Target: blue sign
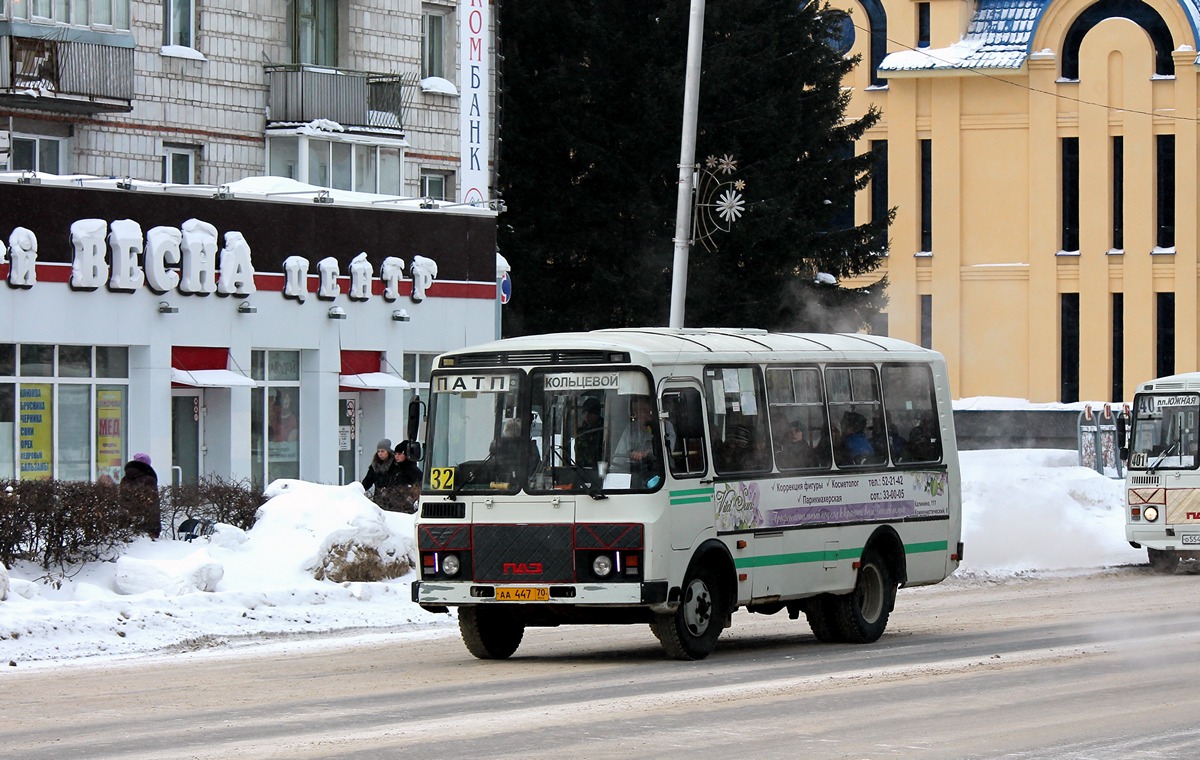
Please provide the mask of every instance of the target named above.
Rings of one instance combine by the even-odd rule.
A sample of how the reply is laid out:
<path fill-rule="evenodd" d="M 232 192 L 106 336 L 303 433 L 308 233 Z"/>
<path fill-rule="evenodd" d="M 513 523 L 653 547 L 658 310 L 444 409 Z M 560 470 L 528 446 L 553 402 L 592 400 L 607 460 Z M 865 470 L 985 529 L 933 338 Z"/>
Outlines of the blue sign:
<path fill-rule="evenodd" d="M 511 298 L 512 288 L 512 284 L 507 272 L 502 274 L 500 286 L 500 300 L 501 304 L 507 304 Z"/>

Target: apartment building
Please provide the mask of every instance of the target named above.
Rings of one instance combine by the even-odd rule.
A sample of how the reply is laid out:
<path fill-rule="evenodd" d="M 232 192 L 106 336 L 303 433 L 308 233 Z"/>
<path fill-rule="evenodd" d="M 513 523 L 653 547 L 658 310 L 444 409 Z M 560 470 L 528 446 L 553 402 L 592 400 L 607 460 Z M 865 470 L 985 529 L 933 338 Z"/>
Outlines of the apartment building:
<path fill-rule="evenodd" d="M 0 0 L 0 278 L 0 473 L 0 477 L 85 479 L 115 474 L 134 452 L 150 452 L 162 482 L 189 482 L 208 474 L 265 483 L 283 476 L 337 484 L 359 479 L 379 438 L 406 439 L 411 401 L 421 397 L 433 356 L 442 351 L 495 338 L 499 321 L 495 227 L 500 203 L 492 194 L 495 69 L 493 10 L 485 0 L 157 0 Z"/>

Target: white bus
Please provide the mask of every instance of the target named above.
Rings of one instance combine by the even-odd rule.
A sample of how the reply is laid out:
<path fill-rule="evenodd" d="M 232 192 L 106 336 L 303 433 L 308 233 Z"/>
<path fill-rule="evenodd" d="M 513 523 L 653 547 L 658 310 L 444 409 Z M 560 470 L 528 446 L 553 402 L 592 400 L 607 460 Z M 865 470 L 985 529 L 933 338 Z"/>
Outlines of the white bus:
<path fill-rule="evenodd" d="M 1195 556 L 1200 549 L 1200 474 L 1197 470 L 1200 433 L 1200 373 L 1187 373 L 1155 379 L 1140 385 L 1134 398 L 1128 432 L 1122 418 L 1118 418 L 1118 438 L 1122 443 L 1122 457 L 1127 459 L 1126 482 L 1127 495 L 1126 538 L 1134 548 L 1146 547 L 1151 568 L 1160 573 L 1173 573 L 1182 556 Z"/>
<path fill-rule="evenodd" d="M 440 355 L 431 376 L 425 476 L 416 528 L 420 568 L 412 599 L 429 611 L 457 607 L 461 635 L 476 658 L 508 658 L 519 646 L 526 627 L 581 623 L 648 623 L 668 654 L 679 659 L 705 658 L 738 608 L 765 614 L 803 614 L 820 641 L 870 643 L 884 632 L 898 587 L 939 583 L 956 569 L 962 557 L 960 479 L 946 369 L 942 355 L 898 340 L 866 335 L 771 334 L 761 330 L 646 328 L 518 337 Z"/>

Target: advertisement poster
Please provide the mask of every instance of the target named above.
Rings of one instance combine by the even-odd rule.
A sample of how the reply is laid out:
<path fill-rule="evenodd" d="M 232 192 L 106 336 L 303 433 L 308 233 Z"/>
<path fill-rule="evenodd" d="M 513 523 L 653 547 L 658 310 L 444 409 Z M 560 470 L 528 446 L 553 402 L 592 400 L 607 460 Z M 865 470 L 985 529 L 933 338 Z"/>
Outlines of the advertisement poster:
<path fill-rule="evenodd" d="M 900 520 L 908 517 L 949 514 L 948 477 L 945 471 L 904 471 L 803 479 L 783 479 L 772 482 L 724 482 L 715 488 L 716 524 L 719 531 L 726 531 L 822 524 Z"/>
<path fill-rule="evenodd" d="M 123 432 L 124 389 L 97 389 L 97 430 L 96 453 L 97 476 L 107 474 L 119 482 L 121 477 L 124 459 Z"/>
<path fill-rule="evenodd" d="M 53 386 L 49 384 L 22 385 L 19 392 L 19 471 L 21 480 L 35 480 L 50 479 L 53 474 L 53 445 L 52 434 Z"/>

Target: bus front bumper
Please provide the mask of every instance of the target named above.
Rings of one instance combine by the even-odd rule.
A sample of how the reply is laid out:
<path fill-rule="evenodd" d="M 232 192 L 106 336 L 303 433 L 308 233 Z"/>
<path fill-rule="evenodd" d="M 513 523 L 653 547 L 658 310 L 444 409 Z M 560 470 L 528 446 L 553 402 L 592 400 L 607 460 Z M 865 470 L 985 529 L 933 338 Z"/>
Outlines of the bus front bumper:
<path fill-rule="evenodd" d="M 1127 525 L 1126 534 L 1127 540 L 1132 544 L 1142 547 L 1158 550 L 1193 551 L 1200 551 L 1200 524 L 1187 524 L 1189 525 L 1164 526 L 1148 529 L 1145 525 L 1133 526 Z"/>
<path fill-rule="evenodd" d="M 507 584 L 490 584 L 467 581 L 414 581 L 411 585 L 413 602 L 423 606 L 432 606 L 521 603 L 536 603 L 552 605 L 602 605 L 651 607 L 657 611 L 668 612 L 673 608 L 668 603 L 668 585 L 665 580 L 636 583 L 607 583 L 541 584 L 526 586 L 515 586 Z M 497 595 L 508 598 L 499 601 Z"/>

